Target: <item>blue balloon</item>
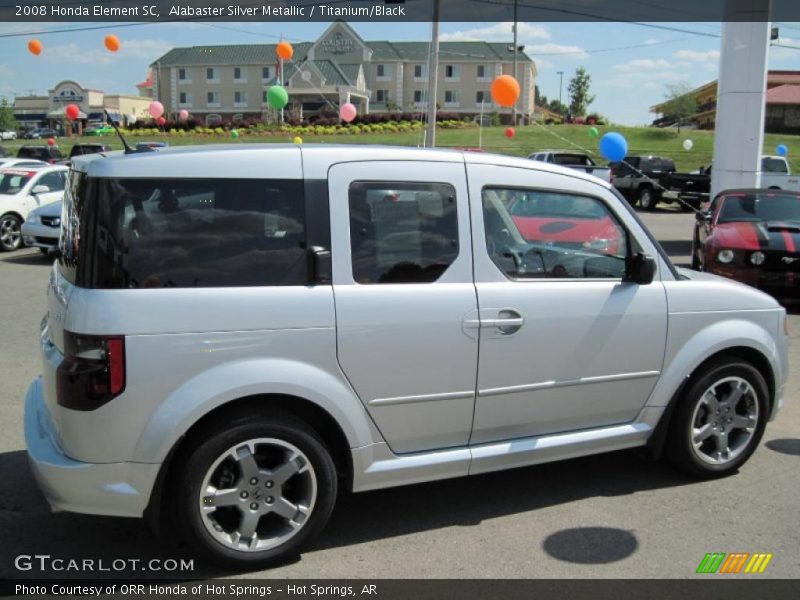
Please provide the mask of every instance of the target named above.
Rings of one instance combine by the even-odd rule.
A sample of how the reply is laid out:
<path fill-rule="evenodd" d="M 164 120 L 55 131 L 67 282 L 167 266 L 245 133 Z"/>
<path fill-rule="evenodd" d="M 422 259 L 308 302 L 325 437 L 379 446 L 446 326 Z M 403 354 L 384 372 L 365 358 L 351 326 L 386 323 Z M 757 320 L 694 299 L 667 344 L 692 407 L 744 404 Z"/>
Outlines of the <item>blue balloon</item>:
<path fill-rule="evenodd" d="M 611 162 L 618 162 L 624 159 L 628 151 L 628 145 L 626 139 L 622 134 L 615 132 L 608 132 L 600 140 L 599 148 L 602 156 Z"/>
<path fill-rule="evenodd" d="M 776 149 L 778 155 L 781 156 L 787 156 L 788 152 L 788 146 L 784 144 L 779 144 Z"/>

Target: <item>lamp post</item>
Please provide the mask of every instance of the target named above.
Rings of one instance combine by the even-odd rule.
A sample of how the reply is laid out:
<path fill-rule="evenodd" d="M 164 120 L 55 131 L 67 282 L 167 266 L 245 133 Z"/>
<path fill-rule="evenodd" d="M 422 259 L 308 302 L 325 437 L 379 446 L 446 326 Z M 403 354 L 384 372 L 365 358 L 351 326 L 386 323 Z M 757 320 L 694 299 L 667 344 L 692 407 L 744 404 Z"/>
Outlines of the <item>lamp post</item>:
<path fill-rule="evenodd" d="M 562 98 L 563 78 L 563 71 L 559 71 L 556 73 L 560 76 L 559 95 L 559 104 L 562 104 Z"/>

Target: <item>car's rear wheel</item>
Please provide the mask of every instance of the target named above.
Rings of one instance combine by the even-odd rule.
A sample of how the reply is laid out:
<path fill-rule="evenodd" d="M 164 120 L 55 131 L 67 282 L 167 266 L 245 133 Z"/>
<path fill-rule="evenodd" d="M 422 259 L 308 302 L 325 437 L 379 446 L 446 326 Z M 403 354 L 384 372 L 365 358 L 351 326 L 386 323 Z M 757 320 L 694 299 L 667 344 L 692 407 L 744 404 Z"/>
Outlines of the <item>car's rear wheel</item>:
<path fill-rule="evenodd" d="M 20 218 L 13 214 L 5 214 L 0 219 L 0 248 L 4 251 L 13 251 L 19 249 L 22 245 L 22 241 L 21 228 L 22 222 Z"/>
<path fill-rule="evenodd" d="M 651 211 L 655 209 L 657 203 L 656 198 L 654 192 L 651 188 L 646 187 L 641 189 L 640 188 L 638 201 L 640 205 L 644 210 Z"/>
<path fill-rule="evenodd" d="M 242 417 L 201 437 L 187 457 L 184 469 L 177 479 L 177 511 L 179 530 L 185 540 L 209 560 L 225 567 L 263 567 L 296 554 L 301 546 L 321 530 L 330 516 L 337 493 L 336 471 L 329 453 L 313 429 L 289 415 L 273 414 Z"/>
<path fill-rule="evenodd" d="M 768 416 L 768 390 L 763 376 L 750 364 L 733 357 L 719 359 L 708 365 L 698 377 L 694 379 L 677 407 L 670 426 L 667 450 L 667 456 L 676 467 L 689 475 L 705 478 L 712 478 L 727 475 L 742 466 L 754 452 L 763 434 Z"/>

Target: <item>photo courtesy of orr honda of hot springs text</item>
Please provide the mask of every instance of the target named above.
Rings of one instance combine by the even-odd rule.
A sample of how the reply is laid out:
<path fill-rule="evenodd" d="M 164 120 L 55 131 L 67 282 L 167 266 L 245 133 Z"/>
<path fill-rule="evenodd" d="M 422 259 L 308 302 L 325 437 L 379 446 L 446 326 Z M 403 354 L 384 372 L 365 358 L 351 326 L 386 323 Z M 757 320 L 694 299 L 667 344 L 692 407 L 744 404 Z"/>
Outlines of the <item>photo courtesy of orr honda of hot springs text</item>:
<path fill-rule="evenodd" d="M 641 446 L 694 477 L 713 478 L 733 473 L 747 461 L 782 405 L 787 373 L 786 312 L 774 299 L 752 288 L 710 274 L 675 268 L 630 207 L 609 183 L 577 171 L 541 162 L 470 152 L 331 145 L 238 145 L 90 155 L 73 158 L 64 200 L 58 256 L 50 276 L 40 338 L 43 372 L 28 388 L 25 409 L 25 440 L 35 476 L 54 510 L 145 518 L 194 551 L 226 567 L 257 568 L 295 554 L 324 528 L 340 491 L 357 492 L 492 471 Z M 574 226 L 577 219 L 593 220 L 597 225 Z"/>

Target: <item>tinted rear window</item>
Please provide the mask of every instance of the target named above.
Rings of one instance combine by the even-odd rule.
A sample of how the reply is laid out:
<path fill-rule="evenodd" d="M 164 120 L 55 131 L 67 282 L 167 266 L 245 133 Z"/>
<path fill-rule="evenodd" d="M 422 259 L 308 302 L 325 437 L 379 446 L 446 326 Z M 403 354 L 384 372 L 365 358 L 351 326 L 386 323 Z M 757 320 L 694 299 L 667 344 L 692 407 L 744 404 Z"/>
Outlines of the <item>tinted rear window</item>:
<path fill-rule="evenodd" d="M 95 179 L 78 191 L 88 196 L 80 220 L 78 241 L 74 253 L 78 262 L 77 283 L 83 287 L 108 289 L 125 288 L 269 286 L 284 285 L 302 285 L 307 283 L 305 263 L 305 221 L 302 182 L 298 180 L 162 179 Z M 82 213 L 79 206 L 74 214 Z"/>
<path fill-rule="evenodd" d="M 553 154 L 553 162 L 558 165 L 563 165 L 567 166 L 571 165 L 584 166 L 593 166 L 594 164 L 589 157 L 579 154 Z"/>

